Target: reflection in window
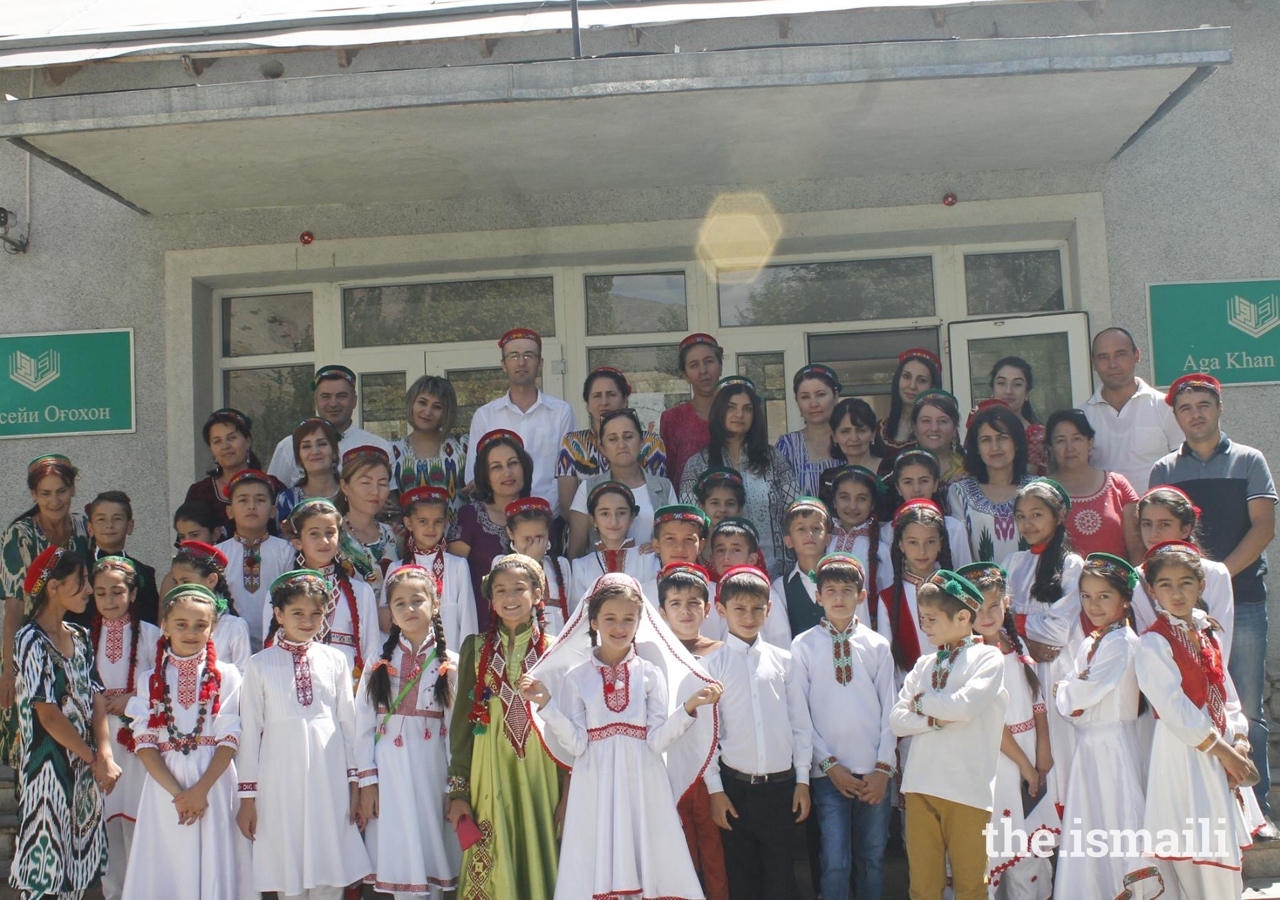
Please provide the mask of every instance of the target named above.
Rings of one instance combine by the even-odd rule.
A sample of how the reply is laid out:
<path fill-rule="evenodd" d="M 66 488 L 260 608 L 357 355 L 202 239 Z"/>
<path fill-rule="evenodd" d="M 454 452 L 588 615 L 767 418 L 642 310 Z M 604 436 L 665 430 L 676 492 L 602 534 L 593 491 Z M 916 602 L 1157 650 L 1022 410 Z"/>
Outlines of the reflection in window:
<path fill-rule="evenodd" d="M 343 291 L 344 346 L 351 347 L 495 340 L 513 327 L 530 327 L 545 337 L 555 335 L 553 278 L 543 277 L 349 288 Z"/>
<path fill-rule="evenodd" d="M 873 406 L 880 417 L 887 416 L 891 400 L 892 378 L 898 364 L 897 357 L 902 351 L 913 348 L 925 348 L 937 353 L 939 349 L 939 336 L 936 328 L 825 334 L 810 334 L 807 339 L 809 363 L 824 363 L 834 368 L 840 377 L 844 397 L 859 396 Z M 947 379 L 944 371 L 944 387 Z"/>
<path fill-rule="evenodd" d="M 1058 311 L 1065 309 L 1060 251 L 1050 250 L 964 255 L 968 314 L 985 315 Z"/>
<path fill-rule="evenodd" d="M 478 408 L 499 397 L 507 391 L 509 386 L 507 377 L 500 367 L 494 368 L 454 370 L 446 371 L 445 376 L 454 388 L 458 402 L 455 430 L 465 432 L 469 429 L 472 417 Z"/>
<path fill-rule="evenodd" d="M 724 326 L 750 326 L 919 317 L 935 315 L 932 257 L 924 256 L 764 267 L 752 280 L 743 281 L 731 271 L 722 272 L 719 279 L 720 322 Z"/>
<path fill-rule="evenodd" d="M 990 396 L 991 367 L 1004 356 L 1020 356 L 1031 365 L 1033 372 L 1033 387 L 1028 399 L 1042 425 L 1052 411 L 1073 407 L 1069 340 L 1066 331 L 1009 338 L 991 338 L 967 341 L 971 381 L 971 393 L 974 403 Z"/>
<path fill-rule="evenodd" d="M 687 306 L 684 272 L 626 275 L 594 275 L 585 277 L 587 335 L 600 335 L 663 331 L 687 331 Z"/>
<path fill-rule="evenodd" d="M 788 385 L 783 352 L 767 352 L 746 354 L 740 353 L 736 356 L 738 373 L 752 380 L 764 404 L 770 443 L 775 443 L 779 437 L 788 431 L 786 396 Z"/>
<path fill-rule="evenodd" d="M 404 401 L 406 385 L 405 371 L 380 373 L 361 373 L 359 397 L 361 410 L 360 421 L 362 427 L 391 442 L 403 438 L 408 428 L 406 405 Z"/>
<path fill-rule="evenodd" d="M 223 374 L 223 404 L 246 412 L 253 421 L 253 439 L 255 451 L 264 466 L 268 463 L 275 446 L 280 439 L 290 434 L 302 419 L 314 415 L 313 382 L 314 369 L 310 363 L 305 365 L 226 370 Z"/>
<path fill-rule="evenodd" d="M 314 347 L 312 296 L 309 292 L 287 294 L 235 297 L 225 297 L 222 301 L 222 353 L 223 358 L 312 351 Z"/>
<path fill-rule="evenodd" d="M 660 346 L 592 348 L 588 350 L 588 372 L 600 366 L 611 366 L 620 370 L 625 374 L 634 391 L 628 401 L 630 407 L 637 411 L 645 428 L 656 433 L 662 412 L 690 398 L 691 394 L 688 383 L 676 373 L 678 358 L 678 344 Z"/>

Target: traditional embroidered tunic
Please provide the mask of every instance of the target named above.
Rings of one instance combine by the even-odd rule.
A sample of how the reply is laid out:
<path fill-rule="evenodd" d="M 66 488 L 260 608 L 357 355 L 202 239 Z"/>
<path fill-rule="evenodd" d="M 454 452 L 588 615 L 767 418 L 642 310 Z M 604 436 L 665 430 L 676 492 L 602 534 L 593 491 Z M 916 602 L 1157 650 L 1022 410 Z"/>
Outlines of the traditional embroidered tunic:
<path fill-rule="evenodd" d="M 1202 557 L 1201 562 L 1205 578 L 1205 586 L 1200 600 L 1207 608 L 1207 615 L 1220 625 L 1222 630 L 1215 632 L 1225 664 L 1230 662 L 1234 620 L 1234 594 L 1230 572 L 1224 563 Z M 1148 630 L 1161 613 L 1158 606 L 1146 589 L 1145 577 L 1140 579 L 1135 589 L 1132 601 L 1136 630 L 1140 635 Z M 1140 574 L 1144 571 L 1139 567 Z"/>
<path fill-rule="evenodd" d="M 476 603 L 466 559 L 447 553 L 443 541 L 436 549 L 415 554 L 414 559 L 403 562 L 419 565 L 431 572 L 435 581 L 440 607 L 440 614 L 446 641 L 448 647 L 460 647 L 464 638 L 478 631 L 476 616 Z M 384 582 L 379 605 L 386 607 L 389 603 Z"/>
<path fill-rule="evenodd" d="M 366 877 L 372 869 L 358 830 L 351 818 L 349 783 L 356 780 L 355 746 L 356 724 L 350 665 L 343 651 L 312 641 L 300 645 L 282 639 L 253 657 L 246 668 L 241 699 L 242 727 L 239 796 L 256 798 L 258 824 L 253 854 L 253 885 L 256 890 L 295 895 L 312 888 L 345 886 Z"/>
<path fill-rule="evenodd" d="M 242 672 L 252 654 L 250 633 L 247 622 L 239 616 L 226 613 L 218 617 L 211 636 L 216 648 L 216 653 L 219 661 L 225 661 Z"/>
<path fill-rule="evenodd" d="M 910 668 L 921 656 L 934 653 L 936 649 L 920 626 L 919 613 L 916 598 L 918 587 L 923 581 L 905 573 L 900 598 L 892 585 L 884 589 L 877 599 L 878 606 L 875 623 L 875 630 L 901 651 L 906 666 L 897 666 L 897 683 L 900 689 Z"/>
<path fill-rule="evenodd" d="M 449 528 L 447 536 L 448 543 L 463 542 L 470 548 L 467 558 L 477 610 L 476 617 L 478 628 L 482 632 L 488 628 L 490 606 L 482 592 L 482 578 L 490 572 L 493 558 L 510 552 L 509 538 L 504 524 L 497 523 L 491 517 L 484 502 L 473 501 L 461 507 Z"/>
<path fill-rule="evenodd" d="M 967 531 L 962 521 L 948 514 L 944 519 L 951 558 L 951 570 L 955 571 L 972 562 L 973 558 Z M 885 552 L 886 556 L 891 553 L 893 537 L 893 527 L 891 522 L 885 522 L 881 527 L 881 546 L 886 548 Z"/>
<path fill-rule="evenodd" d="M 805 441 L 803 429 L 781 435 L 775 443 L 775 450 L 791 468 L 795 477 L 801 494 L 807 496 L 818 497 L 820 475 L 823 471 L 843 464 L 841 460 L 831 457 L 829 453 L 826 457 L 816 460 L 810 459 Z"/>
<path fill-rule="evenodd" d="M 846 552 L 855 556 L 863 566 L 870 578 L 870 529 L 878 526 L 871 518 L 860 525 L 846 530 L 837 522 L 826 552 Z M 892 542 L 892 524 L 885 523 L 881 528 L 876 553 L 876 585 L 866 585 L 869 596 L 874 596 L 892 583 L 893 574 L 891 554 Z M 888 531 L 886 538 L 885 527 Z"/>
<path fill-rule="evenodd" d="M 533 729 L 529 706 L 515 692 L 519 680 L 535 660 L 530 644 L 534 631 L 531 623 L 519 627 L 513 635 L 502 628 L 489 670 L 479 674 L 477 670 L 486 635 L 473 635 L 463 643 L 459 660 L 458 693 L 450 724 L 451 758 L 449 773 L 450 795 L 468 800 L 484 838 L 465 851 L 459 886 L 459 900 L 549 900 L 554 895 L 558 857 L 554 812 L 560 798 L 560 772 Z M 491 692 L 487 704 L 490 722 L 479 735 L 469 720 L 473 691 Z"/>
<path fill-rule="evenodd" d="M 462 856 L 455 830 L 444 822 L 441 812 L 449 762 L 448 711 L 434 699 L 440 664 L 434 639 L 428 638 L 415 654 L 409 641 L 402 636 L 390 662 L 396 673 L 390 677 L 392 709 L 372 706 L 367 689 L 372 670 L 366 671 L 356 696 L 356 756 L 360 786 L 379 785 L 379 814 L 367 824 L 364 836 L 375 874 L 365 880 L 378 891 L 401 895 L 430 895 L 434 898 L 456 889 Z M 447 675 L 456 704 L 456 653 L 446 654 L 453 667 Z"/>
<path fill-rule="evenodd" d="M 336 579 L 334 566 L 326 566 L 323 571 L 330 585 L 332 608 L 319 640 L 341 651 L 346 658 L 353 677 L 352 690 L 359 675 L 354 670 L 359 663 L 366 667 L 380 656 L 382 642 L 377 617 L 377 601 L 373 589 L 358 577 L 349 577 L 348 582 L 352 592 L 349 596 Z M 264 629 L 269 629 L 273 611 L 269 605 L 264 611 Z M 354 612 L 351 606 L 354 597 Z"/>
<path fill-rule="evenodd" d="M 971 475 L 964 475 L 950 484 L 947 493 L 948 512 L 966 526 L 973 561 L 999 562 L 1025 546 L 1017 531 L 1014 519 L 1015 497 L 1001 504 L 992 503 L 981 490 L 981 486 Z M 1018 483 L 1019 488 L 1033 479 L 1029 474 Z"/>
<path fill-rule="evenodd" d="M 459 491 L 466 481 L 465 473 L 467 458 L 467 434 L 459 434 L 446 437 L 442 442 L 437 456 L 418 459 L 406 437 L 391 444 L 391 456 L 393 467 L 393 489 L 403 493 L 418 487 L 428 486 L 439 487 L 448 491 L 450 498 L 450 511 L 456 514 L 462 503 Z"/>
<path fill-rule="evenodd" d="M 227 557 L 228 563 L 225 575 L 238 614 L 244 618 L 248 627 L 251 652 L 256 652 L 262 648 L 264 633 L 263 627 L 264 613 L 270 606 L 269 587 L 278 576 L 295 567 L 295 551 L 288 541 L 268 535 L 257 548 L 258 562 L 257 573 L 245 571 L 246 547 L 243 541 L 234 538 L 216 545 Z M 219 658 L 225 658 L 219 649 Z"/>
<path fill-rule="evenodd" d="M 630 575 L 643 584 L 656 578 L 658 567 L 658 557 L 651 553 L 641 553 L 638 545 L 629 539 L 621 550 L 609 551 L 599 548 L 573 560 L 571 568 L 573 586 L 570 592 L 570 616 L 580 602 L 585 599 L 598 578 L 610 571 L 618 571 Z M 610 569 L 611 553 L 616 553 L 621 567 Z M 650 599 L 656 604 L 657 600 L 655 596 Z"/>
<path fill-rule="evenodd" d="M 138 673 L 151 669 L 154 663 L 156 644 L 162 635 L 159 628 L 147 622 L 136 625 L 127 616 L 116 620 L 103 620 L 95 660 L 97 671 L 104 686 L 104 696 L 108 699 L 134 692 Z M 147 776 L 145 769 L 134 754 L 119 744 L 118 736 L 122 730 L 132 731 L 127 721 L 119 716 L 108 715 L 108 730 L 111 737 L 113 756 L 122 773 L 111 793 L 104 798 L 104 815 L 106 823 L 121 818 L 131 823 L 135 821 L 143 784 Z M 129 652 L 135 627 L 140 628 L 133 668 L 134 681 L 128 679 L 131 660 Z"/>
<path fill-rule="evenodd" d="M 240 895 L 239 859 L 237 854 L 236 797 L 236 765 L 234 760 L 209 791 L 207 811 L 194 825 L 179 825 L 170 793 L 146 774 L 138 807 L 137 820 L 123 891 L 125 900 L 153 900 L 160 885 L 166 898 L 178 900 L 236 900 Z M 236 668 L 219 660 L 215 664 L 220 677 L 217 714 L 198 699 L 207 661 L 205 651 L 190 657 L 177 657 L 165 652 L 164 671 L 176 734 L 164 726 L 152 726 L 149 685 L 151 670 L 138 672 L 134 695 L 127 708 L 137 749 L 153 748 L 159 752 L 166 767 L 184 789 L 191 787 L 205 774 L 219 746 L 237 747 L 241 726 L 239 711 L 241 676 Z M 196 731 L 202 707 L 207 712 L 194 746 L 184 752 L 181 739 Z"/>

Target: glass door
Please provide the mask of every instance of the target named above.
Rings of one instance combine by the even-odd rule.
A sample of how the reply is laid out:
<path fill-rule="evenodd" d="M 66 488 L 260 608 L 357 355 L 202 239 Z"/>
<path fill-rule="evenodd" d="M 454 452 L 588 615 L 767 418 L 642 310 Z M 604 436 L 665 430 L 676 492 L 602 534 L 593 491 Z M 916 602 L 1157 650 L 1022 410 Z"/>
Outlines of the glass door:
<path fill-rule="evenodd" d="M 993 365 L 1004 356 L 1019 356 L 1032 366 L 1034 385 L 1030 398 L 1042 422 L 1054 410 L 1082 405 L 1092 393 L 1088 313 L 1080 312 L 1049 315 L 959 322 L 948 325 L 950 352 L 951 382 L 962 411 L 991 395 L 989 386 Z"/>
<path fill-rule="evenodd" d="M 468 429 L 475 410 L 502 395 L 507 389 L 507 379 L 501 368 L 500 353 L 495 342 L 483 347 L 436 349 L 427 350 L 423 355 L 424 373 L 439 375 L 449 379 L 457 395 L 458 407 L 455 429 L 464 432 Z M 566 399 L 564 379 L 565 363 L 562 344 L 557 340 L 544 338 L 542 349 L 542 371 L 539 383 L 541 390 L 550 395 Z"/>

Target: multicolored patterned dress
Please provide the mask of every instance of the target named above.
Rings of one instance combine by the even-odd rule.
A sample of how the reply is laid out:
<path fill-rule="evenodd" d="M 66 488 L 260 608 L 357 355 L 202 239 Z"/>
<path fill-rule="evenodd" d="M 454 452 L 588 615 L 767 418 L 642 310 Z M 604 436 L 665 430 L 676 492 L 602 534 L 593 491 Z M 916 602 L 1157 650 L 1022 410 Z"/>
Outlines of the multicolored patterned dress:
<path fill-rule="evenodd" d="M 392 486 L 402 493 L 417 487 L 428 486 L 440 487 L 448 491 L 451 499 L 451 512 L 456 514 L 463 502 L 459 492 L 466 482 L 465 474 L 468 451 L 468 436 L 464 434 L 446 436 L 440 446 L 438 455 L 421 459 L 416 456 L 407 437 L 391 443 L 391 458 L 393 471 Z"/>
<path fill-rule="evenodd" d="M 32 707 L 36 702 L 56 705 L 91 748 L 93 695 L 104 691 L 96 673 L 92 644 L 87 630 L 69 623 L 75 652 L 66 658 L 40 626 L 30 623 L 16 634 L 17 714 L 20 735 L 19 796 L 19 827 L 9 885 L 35 896 L 82 892 L 107 870 L 107 846 L 103 816 L 103 800 L 90 766 L 57 742 L 44 728 Z"/>

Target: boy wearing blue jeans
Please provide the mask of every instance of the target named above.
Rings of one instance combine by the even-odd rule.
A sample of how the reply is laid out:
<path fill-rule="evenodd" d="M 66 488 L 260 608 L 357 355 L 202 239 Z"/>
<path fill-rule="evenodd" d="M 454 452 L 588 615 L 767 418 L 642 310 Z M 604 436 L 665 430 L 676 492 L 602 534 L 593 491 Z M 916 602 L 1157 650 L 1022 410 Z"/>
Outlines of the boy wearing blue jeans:
<path fill-rule="evenodd" d="M 848 900 L 851 868 L 858 900 L 879 900 L 882 892 L 884 856 L 891 810 L 886 791 L 894 770 L 896 739 L 890 727 L 890 715 L 896 699 L 894 663 L 889 641 L 856 619 L 855 611 L 865 599 L 865 574 L 861 563 L 851 554 L 834 553 L 824 556 L 816 565 L 817 602 L 825 613 L 819 624 L 798 635 L 792 643 L 792 658 L 807 700 L 813 728 L 812 800 L 821 834 L 821 892 L 824 900 Z"/>

